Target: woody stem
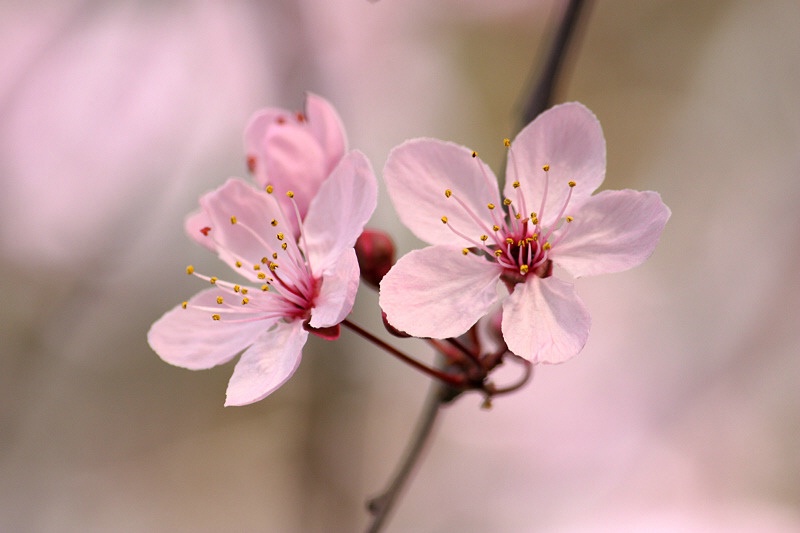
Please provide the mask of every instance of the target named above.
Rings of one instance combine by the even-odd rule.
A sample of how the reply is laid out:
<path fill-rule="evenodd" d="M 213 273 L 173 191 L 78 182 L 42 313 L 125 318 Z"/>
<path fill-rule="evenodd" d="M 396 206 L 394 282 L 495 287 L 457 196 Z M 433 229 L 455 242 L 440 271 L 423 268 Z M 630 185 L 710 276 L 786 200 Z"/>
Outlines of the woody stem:
<path fill-rule="evenodd" d="M 463 376 L 446 373 L 440 370 L 428 366 L 416 360 L 347 319 L 345 319 L 341 324 L 394 356 L 418 370 L 439 381 L 454 388 L 460 388 L 464 386 L 465 382 Z"/>
<path fill-rule="evenodd" d="M 417 464 L 425 447 L 429 440 L 442 405 L 450 399 L 452 392 L 445 385 L 433 382 L 424 408 L 420 415 L 415 433 L 410 441 L 404 458 L 398 466 L 395 474 L 386 490 L 376 497 L 369 500 L 367 506 L 373 518 L 367 530 L 368 533 L 378 533 L 385 523 L 404 486 L 413 470 Z"/>
<path fill-rule="evenodd" d="M 561 21 L 536 82 L 522 113 L 522 125 L 530 122 L 543 111 L 553 104 L 553 96 L 559 77 L 563 72 L 563 68 L 569 45 L 575 34 L 583 8 L 588 3 L 584 0 L 570 0 L 565 8 Z"/>

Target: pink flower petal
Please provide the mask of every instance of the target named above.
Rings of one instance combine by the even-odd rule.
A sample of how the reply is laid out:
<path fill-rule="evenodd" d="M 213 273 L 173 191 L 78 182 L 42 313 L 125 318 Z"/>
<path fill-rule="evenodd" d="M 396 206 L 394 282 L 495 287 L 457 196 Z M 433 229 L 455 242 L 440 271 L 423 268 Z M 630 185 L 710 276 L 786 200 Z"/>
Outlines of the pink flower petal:
<path fill-rule="evenodd" d="M 351 312 L 355 299 L 359 282 L 359 268 L 355 250 L 351 248 L 343 252 L 336 262 L 333 271 L 328 274 L 323 275 L 319 294 L 315 299 L 313 308 L 311 312 L 310 326 L 317 328 L 326 328 L 340 323 Z"/>
<path fill-rule="evenodd" d="M 231 178 L 219 188 L 203 196 L 200 200 L 201 205 L 211 223 L 209 235 L 217 242 L 220 250 L 220 258 L 242 275 L 256 281 L 255 272 L 251 267 L 260 263 L 262 257 L 270 255 L 270 251 L 280 246 L 275 237 L 280 228 L 271 227 L 270 222 L 273 218 L 282 222 L 283 218 L 273 197 L 265 193 L 259 192 L 242 180 Z M 238 259 L 243 262 L 243 268 L 237 268 L 235 264 Z M 236 217 L 237 223 L 232 225 L 231 216 Z M 273 247 L 268 248 L 267 243 Z"/>
<path fill-rule="evenodd" d="M 261 145 L 260 157 L 257 161 L 256 180 L 263 187 L 271 183 L 274 187 L 279 199 L 287 210 L 287 214 L 294 212 L 290 202 L 284 195 L 289 189 L 293 191 L 301 216 L 305 216 L 310 201 L 316 194 L 321 184 L 328 176 L 328 161 L 321 147 L 306 125 L 288 122 L 268 129 Z M 265 172 L 260 172 L 258 168 L 263 168 Z"/>
<path fill-rule="evenodd" d="M 254 178 L 262 188 L 271 183 L 278 194 L 277 198 L 287 213 L 292 213 L 294 209 L 291 203 L 284 195 L 290 189 L 296 194 L 294 198 L 301 216 L 305 217 L 309 204 L 323 182 L 334 169 L 344 154 L 347 142 L 341 120 L 331 104 L 319 96 L 309 93 L 306 99 L 306 109 L 304 115 L 275 108 L 266 108 L 253 115 L 245 130 L 244 141 L 249 164 L 253 165 Z M 291 216 L 288 223 L 297 229 L 295 222 Z"/>
<path fill-rule="evenodd" d="M 513 353 L 534 363 L 561 363 L 578 354 L 585 344 L 588 337 L 591 321 L 588 311 L 574 289 L 574 285 L 553 277 L 541 278 L 530 276 L 526 282 L 518 284 L 503 304 L 502 332 L 509 349 Z"/>
<path fill-rule="evenodd" d="M 347 148 L 347 140 L 342 122 L 334 107 L 325 99 L 313 93 L 306 94 L 305 112 L 310 130 L 320 145 L 327 161 L 326 173 L 330 174 L 343 156 Z"/>
<path fill-rule="evenodd" d="M 604 181 L 606 166 L 606 146 L 600 123 L 592 112 L 581 104 L 574 102 L 555 106 L 544 112 L 522 130 L 514 140 L 509 151 L 507 167 L 507 177 L 504 193 L 509 199 L 518 197 L 512 186 L 515 180 L 520 181 L 520 188 L 525 197 L 527 210 L 537 212 L 544 225 L 549 226 L 558 214 L 565 202 L 570 189 L 567 183 L 571 180 L 576 182 L 570 203 L 573 211 Z M 543 214 L 540 209 L 545 187 L 545 173 L 541 168 L 549 164 L 547 196 Z"/>
<path fill-rule="evenodd" d="M 345 250 L 352 247 L 375 209 L 377 201 L 377 183 L 370 164 L 362 152 L 352 151 L 343 157 L 331 175 L 321 186 L 310 206 L 304 224 L 304 234 L 307 258 L 315 276 L 319 277 L 332 268 L 336 268 L 335 262 Z"/>
<path fill-rule="evenodd" d="M 383 279 L 380 285 L 380 305 L 392 326 L 413 336 L 440 338 L 454 337 L 464 333 L 480 318 L 486 314 L 498 297 L 496 289 L 500 271 L 498 265 L 474 254 L 463 255 L 460 249 L 444 246 L 434 246 L 411 252 L 400 259 Z"/>
<path fill-rule="evenodd" d="M 236 365 L 228 385 L 225 406 L 238 406 L 257 402 L 275 391 L 293 375 L 301 361 L 302 349 L 306 342 L 309 333 L 303 329 L 302 321 L 297 320 L 290 322 L 280 322 L 271 330 L 263 333 L 250 348 L 245 351 Z"/>
<path fill-rule="evenodd" d="M 262 143 L 268 129 L 273 126 L 280 117 L 284 117 L 284 120 L 288 120 L 289 111 L 277 108 L 266 108 L 255 112 L 250 119 L 245 129 L 244 138 L 245 153 L 248 158 L 258 158 L 262 148 Z"/>
<path fill-rule="evenodd" d="M 272 325 L 273 321 L 232 322 L 224 320 L 215 321 L 211 319 L 212 311 L 197 309 L 193 306 L 219 307 L 215 298 L 228 295 L 216 287 L 201 292 L 189 300 L 186 310 L 180 304 L 166 313 L 152 325 L 148 333 L 148 341 L 153 350 L 165 361 L 173 365 L 195 370 L 210 368 L 228 361 L 250 344 L 263 332 Z"/>
<path fill-rule="evenodd" d="M 653 252 L 671 212 L 661 199 L 660 194 L 650 191 L 621 190 L 617 191 L 603 191 L 585 202 L 568 229 L 563 241 L 554 246 L 551 254 L 554 261 L 576 277 L 622 271 L 637 266 L 646 260 Z"/>
<path fill-rule="evenodd" d="M 499 194 L 496 178 L 489 167 L 479 159 L 472 156 L 472 151 L 462 146 L 434 139 L 416 139 L 405 142 L 391 151 L 384 169 L 384 177 L 388 191 L 401 221 L 419 238 L 428 243 L 455 246 L 473 246 L 474 244 L 456 235 L 450 228 L 465 234 L 476 241 L 481 235 L 492 231 L 487 225 L 492 223 L 486 205 L 490 203 L 500 206 Z M 478 214 L 479 219 L 486 222 L 479 224 L 469 215 L 469 211 Z M 442 216 L 447 216 L 448 225 L 442 223 Z M 444 192 L 449 189 L 453 197 L 447 197 Z M 466 204 L 466 210 L 459 205 L 458 200 Z"/>
<path fill-rule="evenodd" d="M 211 221 L 207 214 L 203 210 L 199 210 L 187 216 L 184 224 L 185 230 L 189 237 L 195 242 L 216 253 L 217 249 L 212 236 L 210 235 Z"/>

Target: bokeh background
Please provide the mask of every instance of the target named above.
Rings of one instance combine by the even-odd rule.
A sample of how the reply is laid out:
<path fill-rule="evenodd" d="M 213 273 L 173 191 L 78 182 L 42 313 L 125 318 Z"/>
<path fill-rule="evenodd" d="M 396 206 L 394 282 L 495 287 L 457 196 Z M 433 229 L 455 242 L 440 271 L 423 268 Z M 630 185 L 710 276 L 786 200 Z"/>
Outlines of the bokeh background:
<path fill-rule="evenodd" d="M 313 340 L 295 377 L 267 400 L 244 408 L 222 408 L 232 364 L 199 373 L 168 366 L 148 348 L 145 331 L 161 314 L 202 287 L 182 272 L 188 262 L 209 273 L 222 265 L 182 235 L 182 221 L 201 193 L 245 171 L 240 134 L 251 112 L 263 106 L 300 108 L 306 89 L 325 96 L 340 110 L 352 145 L 367 153 L 379 175 L 389 149 L 410 137 L 436 136 L 473 147 L 498 171 L 503 164 L 502 138 L 516 134 L 522 100 L 561 5 L 554 1 L 294 0 L 212 2 L 3 1 L 0 12 L 0 531 L 359 531 L 368 523 L 363 501 L 382 489 L 403 449 L 428 386 L 427 379 L 348 333 L 334 344 Z M 567 364 L 540 368 L 531 385 L 483 410 L 478 395 L 466 395 L 445 411 L 432 446 L 387 529 L 397 532 L 800 531 L 800 142 L 800 6 L 792 0 L 618 1 L 593 3 L 556 99 L 582 101 L 599 116 L 609 144 L 607 188 L 658 189 L 674 214 L 651 261 L 631 272 L 579 281 L 579 289 L 594 317 L 587 349 Z M 398 222 L 384 191 L 372 225 L 392 232 L 402 253 L 420 245 Z M 357 321 L 380 331 L 375 294 L 363 288 L 357 303 Z M 409 340 L 403 346 L 427 358 L 425 345 Z"/>

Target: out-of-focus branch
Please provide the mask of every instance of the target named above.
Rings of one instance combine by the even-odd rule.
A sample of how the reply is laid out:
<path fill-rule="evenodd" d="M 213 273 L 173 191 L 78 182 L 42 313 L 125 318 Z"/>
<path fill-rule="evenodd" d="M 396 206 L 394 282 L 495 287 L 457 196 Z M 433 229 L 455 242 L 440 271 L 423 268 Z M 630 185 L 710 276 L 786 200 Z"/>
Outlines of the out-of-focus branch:
<path fill-rule="evenodd" d="M 559 79 L 562 74 L 566 56 L 570 45 L 574 40 L 581 17 L 586 15 L 591 0 L 569 0 L 565 8 L 559 26 L 547 55 L 523 109 L 522 116 L 522 125 L 527 124 L 543 111 L 553 105 L 553 95 Z"/>

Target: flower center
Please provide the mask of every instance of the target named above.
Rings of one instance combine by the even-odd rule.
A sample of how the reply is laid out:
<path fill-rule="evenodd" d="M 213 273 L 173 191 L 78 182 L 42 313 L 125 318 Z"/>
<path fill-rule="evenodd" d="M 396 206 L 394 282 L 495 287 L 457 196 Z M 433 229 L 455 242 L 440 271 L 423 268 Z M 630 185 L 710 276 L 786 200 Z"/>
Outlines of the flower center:
<path fill-rule="evenodd" d="M 526 198 L 519 180 L 512 183 L 513 191 L 511 196 L 503 199 L 503 208 L 490 202 L 486 204 L 486 211 L 477 212 L 458 197 L 457 193 L 448 188 L 444 191 L 445 197 L 454 201 L 484 232 L 478 236 L 468 235 L 452 224 L 446 215 L 441 220 L 455 234 L 474 245 L 463 249 L 462 254 L 475 253 L 497 263 L 503 269 L 502 278 L 509 283 L 522 283 L 529 274 L 547 278 L 552 272 L 552 262 L 549 257 L 553 248 L 562 240 L 574 217 L 564 216 L 576 183 L 570 180 L 565 200 L 558 213 L 549 225 L 543 224 L 550 182 L 549 176 L 550 166 L 545 164 L 542 168 L 544 183 L 538 212 L 528 210 L 531 206 L 531 199 Z M 487 174 L 484 164 L 480 164 L 481 172 L 492 188 L 496 186 L 492 177 Z M 514 176 L 520 176 L 512 150 L 509 160 L 514 167 Z M 477 153 L 472 151 L 472 157 L 479 161 Z M 507 138 L 503 143 L 510 148 L 510 142 Z"/>
<path fill-rule="evenodd" d="M 278 317 L 293 319 L 298 318 L 307 318 L 319 292 L 319 280 L 314 277 L 303 251 L 306 247 L 302 222 L 292 191 L 287 191 L 300 232 L 299 239 L 295 240 L 290 229 L 287 234 L 278 230 L 285 225 L 286 215 L 278 201 L 274 202 L 279 212 L 278 218 L 273 218 L 269 224 L 275 233 L 260 231 L 239 220 L 235 214 L 230 216 L 230 222 L 241 231 L 248 233 L 266 253 L 258 262 L 245 258 L 217 239 L 212 228 L 206 227 L 200 230 L 204 235 L 213 239 L 220 256 L 233 262 L 237 269 L 242 269 L 243 276 L 259 283 L 261 287 L 244 286 L 197 273 L 191 265 L 187 267 L 186 272 L 207 281 L 223 292 L 216 299 L 217 306 L 192 306 L 211 312 L 211 318 L 216 321 L 222 320 L 238 322 L 247 322 Z M 271 195 L 274 191 L 274 186 L 268 185 L 265 192 Z M 187 308 L 189 302 L 184 302 L 182 307 Z"/>

